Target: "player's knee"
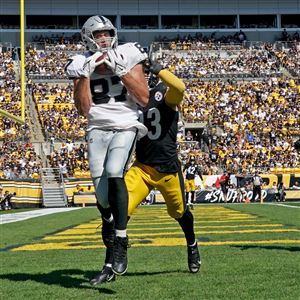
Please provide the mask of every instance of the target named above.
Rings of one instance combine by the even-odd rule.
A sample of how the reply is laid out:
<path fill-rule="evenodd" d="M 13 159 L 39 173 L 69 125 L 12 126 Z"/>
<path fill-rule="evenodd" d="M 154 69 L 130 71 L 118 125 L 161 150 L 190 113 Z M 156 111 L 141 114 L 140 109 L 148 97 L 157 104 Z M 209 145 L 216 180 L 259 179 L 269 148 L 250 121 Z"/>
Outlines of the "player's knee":
<path fill-rule="evenodd" d="M 168 212 L 169 216 L 175 219 L 179 219 L 183 216 L 184 212 L 184 209 L 179 208 L 177 209 L 168 210 Z"/>
<path fill-rule="evenodd" d="M 122 164 L 120 163 L 108 163 L 106 166 L 106 173 L 108 178 L 120 178 L 124 177 L 124 168 Z"/>
<path fill-rule="evenodd" d="M 102 192 L 102 186 L 107 184 L 106 179 L 102 177 L 95 177 L 97 178 L 93 178 L 93 181 L 95 189 L 96 199 L 99 204 L 100 205 L 104 208 L 108 208 L 109 206 L 108 200 L 106 194 Z"/>
<path fill-rule="evenodd" d="M 189 209 L 186 209 L 179 218 L 177 218 L 178 221 L 183 220 L 189 220 L 189 222 L 193 222 L 194 219 L 193 215 Z"/>
<path fill-rule="evenodd" d="M 124 173 L 123 169 L 121 169 L 117 166 L 113 166 L 115 167 L 109 167 L 111 168 L 107 169 L 107 177 L 110 178 L 122 178 L 124 177 Z"/>
<path fill-rule="evenodd" d="M 96 194 L 96 198 L 97 198 L 96 200 L 98 204 L 99 202 L 99 206 L 100 206 L 105 209 L 108 209 L 110 207 L 109 204 L 108 200 L 107 199 L 99 198 Z"/>

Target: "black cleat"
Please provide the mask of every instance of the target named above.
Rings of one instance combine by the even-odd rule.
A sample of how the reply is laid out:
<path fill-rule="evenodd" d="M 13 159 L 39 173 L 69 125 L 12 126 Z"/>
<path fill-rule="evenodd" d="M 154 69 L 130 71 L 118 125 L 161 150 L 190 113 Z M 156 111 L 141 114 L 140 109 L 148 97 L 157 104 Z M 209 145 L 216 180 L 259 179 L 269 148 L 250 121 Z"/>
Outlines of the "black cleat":
<path fill-rule="evenodd" d="M 198 249 L 197 242 L 196 245 L 191 247 L 192 246 L 188 246 L 188 266 L 191 273 L 196 273 L 200 270 L 201 262 L 200 254 Z"/>
<path fill-rule="evenodd" d="M 102 271 L 95 275 L 93 279 L 91 279 L 90 284 L 93 286 L 97 286 L 95 285 L 105 283 L 107 282 L 114 281 L 115 279 L 115 275 L 113 272 L 111 267 L 105 266 L 104 266 L 102 270 Z"/>
<path fill-rule="evenodd" d="M 128 242 L 128 238 L 116 237 L 115 238 L 113 253 L 113 258 L 112 271 L 117 275 L 123 275 L 127 270 L 127 254 Z"/>

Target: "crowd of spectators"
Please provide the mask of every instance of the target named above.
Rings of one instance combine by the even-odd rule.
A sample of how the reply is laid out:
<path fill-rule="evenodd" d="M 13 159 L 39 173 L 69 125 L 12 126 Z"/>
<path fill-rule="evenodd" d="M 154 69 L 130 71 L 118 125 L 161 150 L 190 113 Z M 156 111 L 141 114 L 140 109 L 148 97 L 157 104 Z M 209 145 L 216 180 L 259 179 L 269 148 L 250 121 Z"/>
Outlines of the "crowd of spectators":
<path fill-rule="evenodd" d="M 64 177 L 73 177 L 82 178 L 86 177 L 89 178 L 90 176 L 89 168 L 87 158 L 87 145 L 82 143 L 78 145 L 78 144 L 74 143 L 70 140 L 67 140 L 67 142 L 62 144 L 61 146 L 53 150 L 49 156 L 50 165 L 54 168 L 59 168 Z"/>
<path fill-rule="evenodd" d="M 244 48 L 237 51 L 214 51 L 209 54 L 200 50 L 190 50 L 179 53 L 178 52 L 171 55 L 165 52 L 159 60 L 179 77 L 186 79 L 211 77 L 212 76 L 217 77 L 220 75 L 243 77 L 254 77 L 277 76 L 281 76 L 280 64 L 276 57 L 270 54 L 270 52 L 266 49 L 254 49 L 250 50 Z"/>
<path fill-rule="evenodd" d="M 75 107 L 73 97 L 73 88 L 71 84 L 55 84 L 51 85 L 46 83 L 37 83 L 33 84 L 32 91 L 33 98 L 37 106 L 39 116 L 42 127 L 46 138 L 54 138 L 64 142 L 68 139 L 83 139 L 85 134 L 85 127 L 87 123 L 86 119 L 79 115 Z"/>
<path fill-rule="evenodd" d="M 67 52 L 63 51 L 54 51 L 38 50 L 33 47 L 29 47 L 26 52 L 26 74 L 28 78 L 38 78 L 45 77 L 51 79 L 55 79 L 66 78 L 64 70 L 65 65 L 69 56 Z"/>
<path fill-rule="evenodd" d="M 32 144 L 28 143 L 19 143 L 12 141 L 6 141 L 1 144 L 0 149 L 0 178 L 3 179 L 15 180 L 22 179 L 39 179 L 40 175 L 41 161 L 40 157 L 37 154 Z"/>
<path fill-rule="evenodd" d="M 212 51 L 212 56 L 207 52 L 203 54 L 199 51 L 186 50 L 183 54 L 165 52 L 160 60 L 163 65 L 167 66 L 180 77 L 185 79 L 187 87 L 187 92 L 181 109 L 184 122 L 189 123 L 202 122 L 214 127 L 218 127 L 222 129 L 218 134 L 210 130 L 205 140 L 197 139 L 188 143 L 184 138 L 179 145 L 179 155 L 183 161 L 187 160 L 189 155 L 193 153 L 203 167 L 203 174 L 217 174 L 225 168 L 233 172 L 252 172 L 255 168 L 267 172 L 273 167 L 290 167 L 299 165 L 299 159 L 292 147 L 293 141 L 293 135 L 300 133 L 299 125 L 297 120 L 299 108 L 299 87 L 294 80 L 275 77 L 269 77 L 273 74 L 279 75 L 280 65 L 281 60 L 277 59 L 278 55 L 268 43 L 251 50 L 241 49 L 230 53 L 222 51 Z M 254 80 L 249 81 L 243 80 L 223 80 L 206 81 L 201 79 L 201 75 L 207 73 L 214 74 L 239 75 L 244 72 L 249 75 L 262 77 L 269 76 L 262 81 Z M 50 116 L 58 114 L 57 108 L 47 108 L 45 113 L 42 108 L 42 114 L 53 120 Z M 281 51 L 282 55 L 294 60 L 289 51 Z M 55 133 L 60 134 L 56 123 L 51 121 Z M 67 110 L 67 114 L 76 115 L 76 110 L 71 112 Z M 39 103 L 47 101 L 45 96 Z M 68 167 L 72 175 L 72 167 Z"/>
<path fill-rule="evenodd" d="M 32 42 L 35 43 L 42 43 L 46 45 L 52 46 L 59 45 L 59 46 L 64 45 L 69 46 L 67 45 L 72 45 L 81 44 L 81 37 L 80 33 L 76 33 L 70 36 L 66 36 L 65 34 L 58 35 L 60 34 L 51 34 L 50 36 L 44 35 L 37 35 L 33 37 Z"/>
<path fill-rule="evenodd" d="M 208 35 L 205 35 L 201 33 L 197 33 L 194 35 L 189 34 L 184 36 L 178 35 L 176 39 L 169 39 L 166 37 L 160 36 L 156 38 L 155 42 L 158 42 L 163 44 L 165 50 L 211 50 L 219 50 L 223 48 L 230 49 L 241 49 L 243 42 L 247 40 L 246 34 L 241 30 L 233 34 L 217 36 L 217 32 L 214 32 Z"/>
<path fill-rule="evenodd" d="M 299 43 L 297 48 L 295 43 L 295 46 L 294 46 L 290 48 L 285 51 L 275 51 L 275 54 L 281 65 L 287 69 L 292 75 L 297 77 L 300 78 L 300 47 Z"/>
<path fill-rule="evenodd" d="M 16 76 L 15 67 L 11 51 L 7 51 L 3 52 L 0 52 L 0 109 L 5 111 L 16 116 L 21 116 L 21 99 L 20 84 Z M 6 117 L 0 117 L 0 140 L 7 139 L 20 139 L 23 141 L 28 141 L 30 138 L 30 133 L 27 121 L 22 125 Z"/>
<path fill-rule="evenodd" d="M 191 38 L 169 42 L 170 47 L 164 51 L 158 61 L 183 79 L 187 88 L 185 97 L 181 106 L 182 128 L 188 123 L 198 123 L 207 124 L 204 131 L 195 135 L 182 130 L 179 134 L 178 153 L 184 164 L 192 153 L 202 167 L 203 174 L 219 174 L 225 169 L 234 173 L 251 173 L 255 170 L 267 172 L 276 167 L 289 168 L 300 167 L 300 159 L 292 146 L 294 138 L 300 135 L 299 113 L 300 109 L 299 93 L 300 89 L 298 80 L 282 76 L 282 66 L 293 75 L 299 72 L 299 47 L 277 50 L 271 44 L 262 43 L 259 47 L 245 48 L 240 45 L 232 46 L 235 41 L 227 36 L 227 48 L 223 43 L 226 39 L 220 40 L 206 41 L 198 36 L 190 43 Z M 27 63 L 26 68 L 27 76 L 33 79 L 37 76 L 46 75 L 53 80 L 45 82 L 34 82 L 31 86 L 32 95 L 36 105 L 40 121 L 46 138 L 62 142 L 62 146 L 52 150 L 48 158 L 52 167 L 60 168 L 65 177 L 89 177 L 89 171 L 86 156 L 86 147 L 84 143 L 77 145 L 84 137 L 86 120 L 78 114 L 73 101 L 73 88 L 71 82 L 55 84 L 55 79 L 65 79 L 64 66 L 77 44 L 57 39 L 55 43 L 50 45 L 43 52 L 32 47 L 26 53 Z M 7 90 L 0 90 L 0 101 L 9 107 L 6 98 Z M 19 91 L 18 86 L 10 83 L 15 80 L 12 76 L 8 89 L 18 95 Z M 12 67 L 8 61 L 8 65 L 2 71 L 3 75 L 9 74 Z M 210 79 L 219 75 L 225 75 L 222 79 Z M 10 103 L 19 97 L 10 96 Z M 192 50 L 195 45 L 203 50 Z M 7 124 L 6 129 L 13 127 Z"/>
<path fill-rule="evenodd" d="M 195 150 L 209 150 L 210 154 L 215 151 L 218 162 L 225 168 L 232 168 L 231 172 L 249 172 L 256 167 L 260 167 L 263 171 L 268 171 L 273 167 L 288 167 L 299 166 L 300 160 L 293 146 L 293 136 L 300 135 L 299 113 L 300 109 L 299 89 L 294 80 L 270 78 L 263 81 L 243 81 L 237 82 L 227 81 L 204 81 L 197 79 L 187 82 L 187 93 L 181 108 L 184 120 L 189 123 L 204 122 L 212 128 L 217 127 L 223 129 L 219 133 L 212 130 L 204 135 L 204 139 L 196 138 L 203 144 Z M 208 160 L 207 167 L 213 167 L 214 161 Z M 208 159 L 205 154 L 204 160 Z"/>
<path fill-rule="evenodd" d="M 291 34 L 292 33 L 288 33 L 286 29 L 284 29 L 281 34 L 281 41 L 286 42 L 299 42 L 300 40 L 300 35 L 299 31 L 297 31 Z"/>

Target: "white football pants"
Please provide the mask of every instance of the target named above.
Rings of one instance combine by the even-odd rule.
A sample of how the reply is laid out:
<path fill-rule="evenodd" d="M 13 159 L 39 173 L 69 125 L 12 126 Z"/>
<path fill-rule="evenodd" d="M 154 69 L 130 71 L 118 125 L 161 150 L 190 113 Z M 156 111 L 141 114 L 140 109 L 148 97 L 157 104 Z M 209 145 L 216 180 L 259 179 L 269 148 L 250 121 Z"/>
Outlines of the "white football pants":
<path fill-rule="evenodd" d="M 93 129 L 87 133 L 88 155 L 89 165 L 96 193 L 96 197 L 101 206 L 105 208 L 109 207 L 108 198 L 108 178 L 120 178 L 124 177 L 124 173 L 129 162 L 135 147 L 137 132 L 136 128 L 122 131 L 110 131 L 98 129 Z"/>

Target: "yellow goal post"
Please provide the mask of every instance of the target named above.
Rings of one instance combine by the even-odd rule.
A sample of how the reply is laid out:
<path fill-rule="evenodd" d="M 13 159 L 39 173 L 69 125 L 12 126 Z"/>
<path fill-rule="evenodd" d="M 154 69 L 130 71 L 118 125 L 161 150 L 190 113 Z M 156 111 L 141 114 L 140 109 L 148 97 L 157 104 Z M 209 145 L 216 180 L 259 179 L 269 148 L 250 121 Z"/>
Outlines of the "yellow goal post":
<path fill-rule="evenodd" d="M 25 30 L 24 25 L 25 27 L 24 18 L 24 0 L 20 0 L 20 54 L 21 58 L 20 69 L 20 73 L 21 95 L 21 115 L 19 116 L 12 114 L 5 110 L 1 109 L 0 110 L 0 115 L 11 119 L 15 121 L 16 122 L 23 124 L 25 123 L 25 70 L 25 45 L 24 32 Z"/>

